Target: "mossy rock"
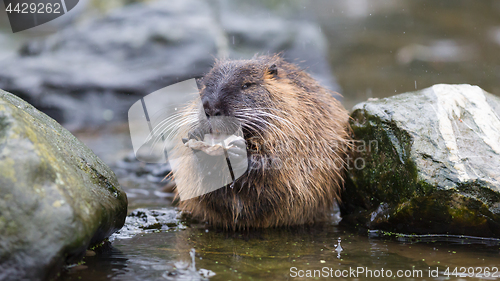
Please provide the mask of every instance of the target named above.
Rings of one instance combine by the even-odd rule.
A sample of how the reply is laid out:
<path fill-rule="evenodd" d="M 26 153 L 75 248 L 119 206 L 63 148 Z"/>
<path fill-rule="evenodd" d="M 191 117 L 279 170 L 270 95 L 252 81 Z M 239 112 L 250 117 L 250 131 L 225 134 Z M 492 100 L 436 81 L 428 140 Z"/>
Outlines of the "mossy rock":
<path fill-rule="evenodd" d="M 500 98 L 485 92 L 477 86 L 440 84 L 415 93 L 407 93 L 387 98 L 371 100 L 355 106 L 350 123 L 356 143 L 349 167 L 349 176 L 343 198 L 342 208 L 344 223 L 352 224 L 371 229 L 379 229 L 392 232 L 421 234 L 436 233 L 500 237 Z"/>
<path fill-rule="evenodd" d="M 123 226 L 127 210 L 127 196 L 120 188 L 115 175 L 93 152 L 55 121 L 19 98 L 0 89 L 0 280 L 43 280 L 58 273 L 61 266 L 65 263 L 78 261 L 89 246 L 98 243 Z"/>

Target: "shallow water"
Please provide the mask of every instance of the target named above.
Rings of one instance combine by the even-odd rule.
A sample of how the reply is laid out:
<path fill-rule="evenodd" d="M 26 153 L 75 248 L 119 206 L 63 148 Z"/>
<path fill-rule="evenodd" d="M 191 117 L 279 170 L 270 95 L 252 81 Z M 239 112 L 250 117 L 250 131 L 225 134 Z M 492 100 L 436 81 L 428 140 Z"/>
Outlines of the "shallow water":
<path fill-rule="evenodd" d="M 114 239 L 109 248 L 96 250 L 96 255 L 86 257 L 84 265 L 73 268 L 62 276 L 61 280 L 199 280 L 212 275 L 211 280 L 286 280 L 296 276 L 307 276 L 307 270 L 311 270 L 311 274 L 332 274 L 345 274 L 352 269 L 349 277 L 363 279 L 371 275 L 384 276 L 402 274 L 411 277 L 421 277 L 438 276 L 437 280 L 446 280 L 446 269 L 450 267 L 452 273 L 455 268 L 466 267 L 461 271 L 474 270 L 478 273 L 479 268 L 490 267 L 492 272 L 500 263 L 498 240 L 493 247 L 482 244 L 460 244 L 475 242 L 465 238 L 454 242 L 416 242 L 369 238 L 365 235 L 359 235 L 348 229 L 327 224 L 289 229 L 272 229 L 256 231 L 230 233 L 212 230 L 202 225 L 192 225 L 183 229 L 157 230 L 139 234 L 127 239 Z M 472 280 L 480 278 L 466 277 Z M 356 272 L 363 270 L 367 273 Z M 422 278 L 408 278 L 418 280 Z M 477 277 L 485 275 L 472 275 Z"/>
<path fill-rule="evenodd" d="M 201 280 L 214 273 L 210 280 L 271 280 L 306 279 L 307 270 L 318 278 L 325 267 L 329 274 L 351 273 L 346 279 L 366 279 L 370 273 L 352 274 L 348 269 L 372 270 L 373 276 L 385 275 L 377 279 L 398 279 L 397 274 L 408 274 L 406 279 L 459 280 L 493 279 L 492 274 L 500 264 L 500 242 L 458 238 L 454 239 L 434 238 L 416 240 L 401 238 L 380 238 L 331 224 L 291 229 L 273 229 L 239 233 L 223 233 L 196 224 L 184 228 L 172 227 L 168 230 L 150 230 L 127 239 L 116 238 L 104 250 L 97 250 L 95 255 L 86 257 L 84 265 L 76 266 L 61 276 L 61 280 Z M 472 83 L 496 94 L 500 93 L 499 75 L 500 49 L 500 5 L 493 1 L 420 1 L 416 4 L 410 1 L 321 1 L 304 5 L 304 13 L 316 16 L 329 40 L 331 65 L 345 96 L 343 102 L 348 109 L 358 102 L 374 97 L 383 97 L 430 86 L 436 83 Z M 130 175 L 116 167 L 115 162 L 131 150 L 126 130 L 110 133 L 83 134 L 79 136 L 109 163 L 115 167 L 121 183 L 129 194 L 130 210 L 139 208 L 175 210 L 168 194 L 159 193 L 160 186 L 136 175 Z M 300 10 L 303 1 L 295 1 L 292 10 Z M 115 146 L 109 148 L 109 143 L 123 144 L 118 152 Z M 487 267 L 491 273 L 489 278 L 481 274 Z M 339 239 L 342 250 L 336 251 Z M 457 276 L 457 272 L 474 273 Z M 392 273 L 393 278 L 389 278 L 387 270 Z M 194 261 L 190 254 L 194 250 Z"/>
<path fill-rule="evenodd" d="M 164 214 L 163 220 L 156 221 L 149 219 L 137 220 L 129 216 L 125 230 L 112 237 L 110 243 L 85 257 L 83 264 L 69 268 L 58 280 L 205 280 L 273 280 L 306 279 L 307 269 L 321 279 L 318 274 L 348 274 L 347 279 L 367 279 L 369 273 L 357 273 L 357 270 L 371 271 L 372 276 L 381 276 L 383 269 L 385 277 L 378 277 L 382 280 L 399 279 L 396 274 L 402 274 L 404 279 L 415 280 L 494 280 L 492 274 L 497 266 L 500 271 L 500 240 L 436 236 L 416 238 L 386 236 L 358 231 L 331 223 L 305 227 L 257 230 L 244 232 L 227 232 L 211 229 L 200 223 L 185 223 L 177 217 L 178 212 L 172 202 L 172 194 L 160 192 L 163 183 L 154 183 L 147 180 L 147 174 L 134 174 L 126 173 L 124 164 L 111 163 L 129 197 L 129 211 L 146 210 Z M 127 143 L 127 131 L 115 131 L 113 138 L 103 139 L 98 136 L 106 134 L 98 132 L 79 137 L 93 148 L 102 147 L 101 142 Z M 451 275 L 455 268 L 460 272 L 475 273 L 471 276 L 446 275 L 447 268 Z M 117 145 L 112 155 L 119 155 L 128 151 L 125 146 L 121 148 Z M 489 279 L 480 274 L 486 267 L 491 272 Z M 108 161 L 118 160 L 108 155 Z M 386 277 L 389 270 L 393 278 Z M 191 255 L 194 248 L 194 263 Z M 332 222 L 336 220 L 332 215 Z"/>

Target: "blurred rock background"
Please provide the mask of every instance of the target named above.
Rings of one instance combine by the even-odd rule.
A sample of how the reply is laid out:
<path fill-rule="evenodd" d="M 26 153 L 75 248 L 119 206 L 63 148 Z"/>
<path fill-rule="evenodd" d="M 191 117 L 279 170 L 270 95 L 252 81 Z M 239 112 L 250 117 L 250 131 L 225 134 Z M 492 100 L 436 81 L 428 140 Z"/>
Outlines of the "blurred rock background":
<path fill-rule="evenodd" d="M 330 70 L 327 57 L 327 41 L 319 25 L 309 20 L 287 18 L 260 3 L 247 7 L 227 1 L 178 0 L 143 3 L 135 3 L 107 12 L 100 18 L 83 11 L 60 22 L 51 23 L 54 29 L 61 29 L 57 33 L 23 43 L 16 53 L 2 60 L 3 66 L 0 70 L 0 87 L 16 94 L 49 114 L 72 130 L 100 126 L 111 121 L 125 121 L 129 107 L 141 97 L 171 84 L 195 77 L 200 77 L 209 70 L 215 58 L 250 58 L 257 53 L 268 54 L 282 53 L 286 59 L 299 65 L 329 88 L 340 91 Z M 94 10 L 108 10 L 113 3 L 94 5 Z M 76 21 L 80 18 L 85 18 L 78 24 L 72 24 L 71 20 Z M 92 3 L 81 3 L 84 8 Z"/>

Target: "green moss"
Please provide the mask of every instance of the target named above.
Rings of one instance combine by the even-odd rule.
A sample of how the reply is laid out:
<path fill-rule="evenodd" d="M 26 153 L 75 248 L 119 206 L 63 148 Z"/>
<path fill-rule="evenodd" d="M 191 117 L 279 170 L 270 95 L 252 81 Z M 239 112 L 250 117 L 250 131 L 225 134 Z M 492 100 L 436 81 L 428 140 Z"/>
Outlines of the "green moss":
<path fill-rule="evenodd" d="M 116 197 L 118 197 L 120 192 L 119 189 L 110 182 L 107 177 L 106 177 L 100 173 L 89 163 L 82 158 L 79 159 L 80 165 L 80 169 L 86 172 L 90 177 L 89 177 L 93 183 L 98 185 L 104 187 Z"/>
<path fill-rule="evenodd" d="M 417 182 L 417 169 L 414 163 L 410 157 L 412 142 L 412 137 L 405 132 L 398 129 L 397 124 L 382 122 L 378 117 L 370 115 L 366 110 L 356 110 L 352 115 L 351 123 L 350 124 L 354 134 L 354 139 L 361 141 L 366 144 L 373 140 L 377 140 L 377 146 L 373 149 L 354 153 L 353 159 L 363 158 L 366 165 L 363 169 L 356 169 L 352 164 L 351 176 L 356 188 L 356 192 L 361 193 L 363 198 L 370 198 L 370 202 L 365 202 L 365 206 L 372 207 L 376 206 L 382 202 L 386 202 L 392 204 L 403 202 L 417 195 L 423 195 L 428 193 L 431 189 L 421 187 Z"/>
<path fill-rule="evenodd" d="M 485 203 L 490 207 L 500 202 L 500 193 L 496 192 L 490 188 L 486 187 L 485 183 L 478 181 L 472 181 L 474 182 L 459 183 L 457 187 L 458 191 L 465 196 L 471 197 L 480 200 Z"/>
<path fill-rule="evenodd" d="M 8 129 L 9 123 L 6 117 L 4 116 L 0 116 L 0 143 L 4 142 L 1 140 L 4 139 L 6 136 Z M 0 112 L 2 112 L 3 106 L 0 106 Z M 0 150 L 1 152 L 1 148 L 0 146 Z"/>
<path fill-rule="evenodd" d="M 89 246 L 88 249 L 89 250 L 95 251 L 100 250 L 102 250 L 100 249 L 111 242 L 108 241 L 110 240 L 106 238 L 105 240 L 104 238 L 104 240 Z"/>
<path fill-rule="evenodd" d="M 4 180 L 8 179 L 9 180 L 13 183 L 17 182 L 15 167 L 15 163 L 13 159 L 9 158 L 4 158 L 0 163 L 0 178 L 3 178 Z"/>
<path fill-rule="evenodd" d="M 424 181 L 419 181 L 417 185 L 418 192 L 419 194 L 428 195 L 432 194 L 436 189 L 436 187 Z"/>
<path fill-rule="evenodd" d="M 0 229 L 5 229 L 6 227 L 6 221 L 5 217 L 1 216 L 0 217 Z"/>
<path fill-rule="evenodd" d="M 467 233 L 468 235 L 498 237 L 497 225 L 500 221 L 500 216 L 491 213 L 486 205 L 479 201 L 473 198 L 464 196 L 456 192 L 456 190 L 440 190 L 435 192 L 431 195 L 416 197 L 395 207 L 389 209 L 385 216 L 380 216 L 370 222 L 370 228 L 393 232 L 425 234 L 432 233 L 445 233 L 458 235 Z"/>

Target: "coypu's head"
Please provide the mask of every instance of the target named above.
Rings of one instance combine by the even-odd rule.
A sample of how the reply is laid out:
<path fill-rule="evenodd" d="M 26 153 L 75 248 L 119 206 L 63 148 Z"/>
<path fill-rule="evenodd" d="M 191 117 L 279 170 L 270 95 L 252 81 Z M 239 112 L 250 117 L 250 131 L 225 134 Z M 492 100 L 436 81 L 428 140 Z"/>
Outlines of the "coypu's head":
<path fill-rule="evenodd" d="M 199 112 L 200 128 L 206 133 L 213 133 L 217 132 L 229 135 L 233 134 L 238 128 L 242 128 L 245 138 L 247 139 L 258 134 L 266 128 L 265 116 L 269 116 L 267 110 L 270 106 L 270 94 L 265 85 L 266 81 L 278 78 L 278 66 L 279 60 L 275 57 L 261 57 L 251 60 L 217 61 L 211 71 L 202 78 L 197 81 L 200 90 L 203 107 Z"/>

